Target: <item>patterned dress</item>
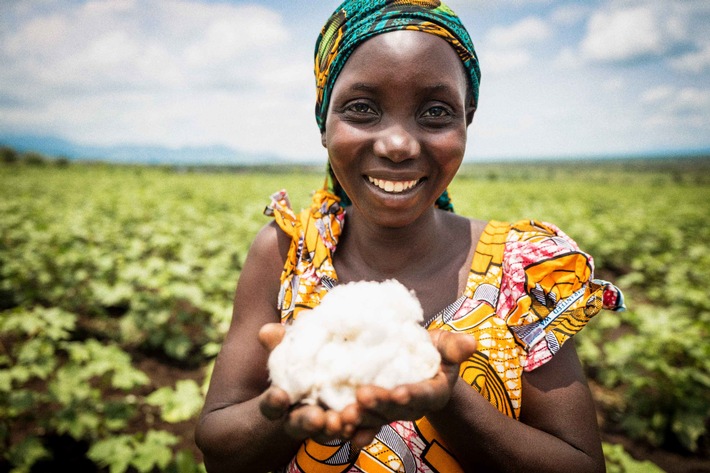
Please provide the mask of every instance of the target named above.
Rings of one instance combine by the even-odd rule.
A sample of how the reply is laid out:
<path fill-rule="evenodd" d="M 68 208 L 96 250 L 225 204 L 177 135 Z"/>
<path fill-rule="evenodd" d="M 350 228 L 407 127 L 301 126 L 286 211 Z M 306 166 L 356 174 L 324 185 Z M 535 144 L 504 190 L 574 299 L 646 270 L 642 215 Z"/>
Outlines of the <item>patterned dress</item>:
<path fill-rule="evenodd" d="M 427 328 L 469 333 L 478 340 L 478 351 L 461 365 L 460 376 L 505 415 L 518 419 L 521 407 L 521 378 L 523 371 L 530 371 L 545 363 L 558 351 L 564 342 L 585 326 L 588 321 L 602 309 L 624 310 L 622 293 L 610 283 L 593 278 L 593 259 L 579 250 L 574 241 L 553 225 L 535 221 L 508 223 L 491 221 L 487 225 L 475 250 L 464 294 L 445 309 L 426 321 Z M 319 190 L 314 195 L 311 207 L 297 215 L 291 208 L 285 190 L 274 194 L 266 211 L 291 238 L 291 245 L 282 275 L 279 306 L 283 323 L 287 323 L 302 311 L 318 306 L 322 297 L 338 282 L 332 260 L 345 220 L 345 212 L 334 195 L 325 190 Z M 280 471 L 297 473 L 326 472 L 433 472 L 450 473 L 462 471 L 455 457 L 425 417 L 415 421 L 397 421 L 383 427 L 373 443 L 358 452 L 352 450 L 349 442 L 335 441 L 323 444 L 310 439 L 304 442 L 291 462 Z"/>

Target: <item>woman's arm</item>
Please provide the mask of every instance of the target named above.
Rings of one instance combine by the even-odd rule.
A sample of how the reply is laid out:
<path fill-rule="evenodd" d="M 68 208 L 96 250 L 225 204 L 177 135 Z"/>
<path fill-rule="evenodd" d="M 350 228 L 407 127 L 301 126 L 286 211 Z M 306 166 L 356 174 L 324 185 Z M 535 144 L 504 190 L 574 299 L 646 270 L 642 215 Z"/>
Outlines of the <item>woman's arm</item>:
<path fill-rule="evenodd" d="M 278 322 L 280 318 L 276 305 L 280 285 L 279 281 L 289 243 L 288 237 L 272 222 L 260 231 L 250 249 L 240 276 L 236 291 L 232 321 L 221 350 L 216 361 L 205 403 L 195 434 L 196 442 L 203 454 L 206 467 L 211 472 L 249 472 L 270 471 L 287 463 L 295 454 L 300 442 L 285 434 L 282 421 L 270 421 L 261 414 L 259 405 L 269 384 L 267 366 L 268 351 L 259 343 L 258 332 L 264 324 Z"/>
<path fill-rule="evenodd" d="M 458 380 L 448 404 L 445 408 L 426 416 L 460 460 L 466 471 L 489 471 L 564 472 L 573 471 L 577 473 L 605 471 L 605 462 L 601 446 L 594 405 L 584 374 L 571 339 L 561 349 L 547 364 L 523 375 L 523 402 L 519 422 L 502 414 L 462 379 Z"/>

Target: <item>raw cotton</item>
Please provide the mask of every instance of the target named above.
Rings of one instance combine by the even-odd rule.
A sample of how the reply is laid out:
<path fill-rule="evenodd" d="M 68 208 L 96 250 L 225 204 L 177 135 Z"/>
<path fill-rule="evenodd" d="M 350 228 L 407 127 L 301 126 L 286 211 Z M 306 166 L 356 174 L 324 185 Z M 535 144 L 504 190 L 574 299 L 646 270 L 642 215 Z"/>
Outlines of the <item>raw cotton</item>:
<path fill-rule="evenodd" d="M 341 410 L 354 401 L 356 388 L 363 385 L 375 385 L 390 389 L 402 384 L 418 382 L 433 377 L 438 370 L 441 359 L 426 330 L 422 325 L 423 311 L 415 294 L 394 279 L 383 282 L 356 282 L 337 286 L 324 296 L 319 306 L 312 310 L 302 312 L 292 324 L 287 326 L 284 340 L 269 354 L 268 367 L 272 383 L 288 393 L 292 403 L 321 403 L 335 410 Z"/>

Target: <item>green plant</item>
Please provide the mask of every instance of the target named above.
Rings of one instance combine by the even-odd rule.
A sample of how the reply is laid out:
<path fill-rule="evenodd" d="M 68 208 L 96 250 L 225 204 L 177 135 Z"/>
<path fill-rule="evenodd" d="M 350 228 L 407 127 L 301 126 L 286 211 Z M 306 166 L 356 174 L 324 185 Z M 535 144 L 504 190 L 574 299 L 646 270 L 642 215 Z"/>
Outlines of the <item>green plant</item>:
<path fill-rule="evenodd" d="M 658 467 L 650 461 L 639 461 L 630 456 L 621 445 L 604 443 L 603 447 L 606 463 L 607 473 L 663 473 L 664 470 Z"/>
<path fill-rule="evenodd" d="M 123 473 L 131 466 L 141 473 L 146 473 L 158 468 L 161 472 L 165 470 L 171 461 L 172 457 L 171 447 L 177 443 L 178 439 L 173 435 L 166 432 L 150 430 L 144 434 L 140 433 L 131 435 L 125 434 L 101 440 L 92 445 L 87 456 L 102 467 L 108 467 L 111 473 Z"/>
<path fill-rule="evenodd" d="M 203 397 L 201 393 L 200 386 L 195 382 L 191 380 L 178 380 L 174 389 L 166 386 L 155 391 L 146 398 L 146 403 L 160 409 L 162 419 L 170 423 L 176 423 L 185 421 L 194 417 L 200 412 L 203 402 Z"/>
<path fill-rule="evenodd" d="M 52 455 L 47 439 L 62 434 L 88 445 L 93 461 L 111 469 L 149 468 L 149 458 L 135 466 L 128 457 L 111 457 L 111 447 L 129 456 L 153 451 L 155 471 L 190 473 L 204 469 L 184 438 L 176 444 L 173 437 L 196 419 L 214 359 L 229 325 L 235 284 L 252 238 L 268 220 L 262 213 L 270 192 L 286 187 L 296 210 L 309 203 L 309 192 L 323 184 L 322 169 L 271 168 L 246 171 L 196 169 L 189 173 L 176 173 L 171 169 L 74 163 L 58 172 L 55 167 L 0 165 L 0 340 L 0 454 L 19 472 Z M 605 427 L 661 447 L 685 448 L 687 454 L 703 455 L 710 415 L 705 397 L 709 387 L 710 257 L 710 222 L 707 218 L 710 184 L 707 162 L 653 162 L 642 163 L 492 165 L 476 163 L 463 169 L 450 188 L 457 214 L 485 219 L 537 218 L 555 223 L 594 256 L 598 276 L 612 280 L 626 292 L 628 312 L 599 314 L 576 338 L 579 355 L 596 387 Z M 607 456 L 610 472 L 625 462 L 615 446 Z M 205 377 L 200 389 L 185 375 Z M 169 450 L 171 461 L 162 460 Z"/>
<path fill-rule="evenodd" d="M 136 413 L 136 396 L 125 393 L 148 383 L 147 375 L 132 366 L 129 355 L 114 345 L 104 345 L 96 340 L 78 341 L 68 340 L 76 323 L 76 315 L 57 309 L 36 308 L 31 310 L 19 309 L 4 312 L 0 321 L 0 331 L 5 349 L 0 365 L 0 415 L 8 459 L 19 456 L 18 451 L 38 452 L 34 438 L 45 432 L 67 434 L 76 439 L 91 439 L 122 430 Z M 33 426 L 20 445 L 10 445 L 10 424 Z"/>

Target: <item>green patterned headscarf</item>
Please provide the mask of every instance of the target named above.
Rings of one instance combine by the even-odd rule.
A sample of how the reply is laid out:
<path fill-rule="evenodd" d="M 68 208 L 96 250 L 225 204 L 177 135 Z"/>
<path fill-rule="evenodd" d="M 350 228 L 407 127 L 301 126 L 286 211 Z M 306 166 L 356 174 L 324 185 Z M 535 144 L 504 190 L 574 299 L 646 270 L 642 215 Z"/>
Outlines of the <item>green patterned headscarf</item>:
<path fill-rule="evenodd" d="M 411 30 L 429 33 L 442 38 L 452 46 L 461 60 L 468 77 L 468 83 L 472 93 L 472 105 L 475 110 L 478 103 L 480 76 L 480 69 L 472 41 L 466 29 L 453 11 L 440 0 L 346 0 L 336 9 L 323 28 L 316 43 L 315 52 L 315 71 L 317 92 L 316 111 L 316 119 L 321 132 L 325 132 L 325 124 L 331 93 L 336 80 L 353 51 L 366 40 L 383 33 L 399 30 Z M 351 202 L 328 166 L 329 175 L 333 192 L 340 197 L 344 206 Z M 447 191 L 437 200 L 436 206 L 444 210 L 454 211 Z"/>

